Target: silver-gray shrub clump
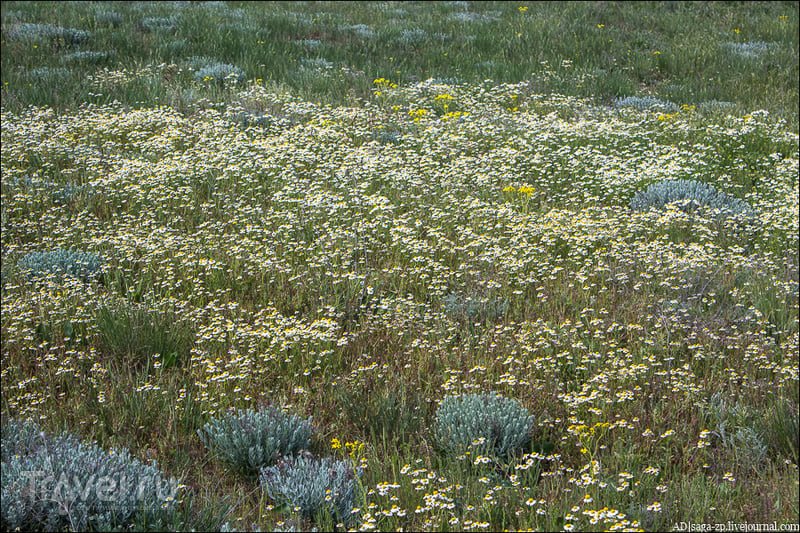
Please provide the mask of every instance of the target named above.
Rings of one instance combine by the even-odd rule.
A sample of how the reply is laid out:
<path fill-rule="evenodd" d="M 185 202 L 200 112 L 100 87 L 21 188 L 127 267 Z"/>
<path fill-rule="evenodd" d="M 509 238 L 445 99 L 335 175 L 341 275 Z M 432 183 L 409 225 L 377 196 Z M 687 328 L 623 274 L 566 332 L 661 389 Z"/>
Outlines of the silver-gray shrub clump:
<path fill-rule="evenodd" d="M 329 457 L 320 459 L 304 454 L 296 458 L 286 457 L 275 466 L 262 468 L 260 479 L 268 494 L 279 505 L 286 504 L 291 509 L 299 508 L 299 512 L 306 518 L 312 519 L 320 513 L 327 511 L 339 522 L 345 523 L 350 521 L 352 509 L 356 507 L 356 477 L 362 473 L 354 469 L 352 464 Z"/>
<path fill-rule="evenodd" d="M 293 454 L 309 448 L 312 431 L 311 416 L 307 420 L 295 415 L 289 415 L 274 407 L 255 410 L 249 409 L 236 414 L 232 413 L 219 419 L 214 418 L 197 432 L 207 448 L 215 452 L 235 470 L 246 476 L 253 477 L 258 475 L 260 469 L 273 464 L 280 456 Z"/>
<path fill-rule="evenodd" d="M 71 276 L 87 282 L 100 277 L 103 262 L 100 257 L 94 254 L 80 251 L 70 248 L 69 250 L 59 249 L 43 252 L 30 252 L 17 261 L 18 268 L 27 275 L 30 280 L 36 280 L 54 274 L 59 281 L 63 280 L 64 276 Z"/>
<path fill-rule="evenodd" d="M 506 398 L 498 393 L 485 393 L 446 397 L 439 406 L 434 423 L 434 436 L 441 449 L 447 453 L 458 455 L 470 451 L 472 456 L 481 455 L 503 458 L 522 450 L 531 439 L 534 417 L 514 399 Z"/>
<path fill-rule="evenodd" d="M 618 98 L 614 100 L 615 106 L 619 108 L 633 108 L 642 111 L 651 111 L 674 112 L 680 109 L 679 106 L 671 102 L 648 96 L 643 97 L 633 96 L 622 98 Z"/>
<path fill-rule="evenodd" d="M 14 40 L 18 39 L 22 40 L 39 41 L 49 39 L 58 43 L 62 42 L 67 45 L 79 45 L 84 44 L 90 41 L 92 36 L 91 32 L 70 28 L 65 28 L 46 24 L 22 23 L 14 26 L 9 30 L 8 35 L 10 39 Z"/>
<path fill-rule="evenodd" d="M 176 479 L 165 479 L 155 463 L 143 465 L 126 450 L 105 450 L 67 433 L 57 436 L 46 435 L 35 422 L 4 420 L 2 427 L 2 468 L 0 510 L 0 530 L 52 531 L 111 530 L 140 529 L 144 526 L 162 528 L 177 504 L 176 498 L 180 485 Z"/>
<path fill-rule="evenodd" d="M 651 208 L 662 209 L 674 202 L 679 202 L 680 209 L 688 213 L 692 213 L 700 209 L 719 210 L 722 215 L 741 214 L 749 216 L 753 214 L 749 204 L 726 193 L 719 191 L 710 184 L 689 180 L 666 180 L 650 185 L 645 192 L 637 192 L 630 204 L 631 209 L 635 211 L 646 211 Z"/>
<path fill-rule="evenodd" d="M 193 75 L 196 80 L 201 81 L 214 81 L 220 83 L 230 80 L 241 82 L 246 79 L 245 71 L 234 65 L 219 62 L 209 58 L 195 56 L 190 59 L 189 64 L 190 68 L 195 70 Z"/>
<path fill-rule="evenodd" d="M 471 325 L 477 322 L 496 322 L 504 317 L 508 309 L 508 300 L 495 297 L 489 298 L 482 297 L 480 294 L 474 293 L 472 295 L 456 294 L 449 294 L 442 299 L 443 306 L 446 314 L 455 320 Z"/>
<path fill-rule="evenodd" d="M 165 17 L 147 17 L 142 19 L 141 24 L 143 28 L 150 32 L 160 32 L 158 31 L 168 32 L 174 30 L 177 23 L 177 19 L 173 17 L 163 18 Z"/>

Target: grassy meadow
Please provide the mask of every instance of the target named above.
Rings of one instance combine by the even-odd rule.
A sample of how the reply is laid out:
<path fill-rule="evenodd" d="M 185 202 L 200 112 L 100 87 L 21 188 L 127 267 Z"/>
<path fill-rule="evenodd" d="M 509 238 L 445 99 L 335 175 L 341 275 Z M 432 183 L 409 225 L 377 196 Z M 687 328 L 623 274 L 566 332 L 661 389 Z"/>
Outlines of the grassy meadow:
<path fill-rule="evenodd" d="M 2 421 L 33 420 L 52 435 L 67 431 L 104 449 L 125 449 L 183 484 L 166 528 L 244 530 L 669 530 L 680 523 L 766 523 L 798 527 L 799 271 L 798 3 L 627 2 L 555 3 L 457 2 L 2 2 Z M 359 468 L 355 507 L 347 521 L 322 513 L 304 517 L 207 449 L 197 431 L 216 417 L 265 405 L 313 420 L 312 456 L 338 458 Z M 434 429 L 443 399 L 488 391 L 515 399 L 534 419 L 525 448 L 504 458 L 444 451 Z M 633 210 L 631 200 L 664 180 L 691 180 L 711 185 L 746 211 L 692 210 L 677 204 Z M 76 266 L 71 276 L 48 267 L 50 254 Z"/>

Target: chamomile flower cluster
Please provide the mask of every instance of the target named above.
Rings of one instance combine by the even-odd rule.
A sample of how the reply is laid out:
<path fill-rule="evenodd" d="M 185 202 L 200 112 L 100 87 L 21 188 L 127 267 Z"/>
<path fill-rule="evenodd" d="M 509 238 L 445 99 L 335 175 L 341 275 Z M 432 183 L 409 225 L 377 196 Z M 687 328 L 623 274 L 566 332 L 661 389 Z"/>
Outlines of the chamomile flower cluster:
<path fill-rule="evenodd" d="M 496 528 L 497 509 L 505 509 L 519 529 L 637 529 L 676 516 L 673 490 L 682 482 L 669 460 L 645 465 L 636 457 L 666 457 L 696 471 L 699 492 L 738 489 L 755 478 L 698 406 L 720 391 L 761 405 L 798 387 L 798 137 L 762 111 L 709 123 L 697 110 L 680 109 L 666 121 L 651 113 L 602 107 L 589 100 L 531 93 L 525 84 L 450 84 L 434 79 L 406 86 L 378 77 L 369 105 L 353 108 L 310 103 L 248 83 L 228 107 L 208 106 L 188 117 L 171 108 L 128 109 L 120 105 L 89 106 L 61 115 L 46 107 L 2 113 L 2 391 L 6 409 L 14 417 L 44 419 L 63 405 L 84 405 L 87 426 L 114 424 L 103 410 L 136 399 L 172 413 L 176 420 L 213 416 L 278 398 L 314 410 L 314 420 L 335 428 L 348 408 L 416 423 L 413 439 L 392 428 L 385 440 L 407 438 L 408 458 L 365 456 L 364 439 L 381 439 L 381 430 L 331 445 L 346 460 L 370 463 L 361 483 L 365 503 L 352 511 L 360 529 Z M 437 456 L 448 468 L 414 462 L 432 457 L 429 407 L 452 395 L 501 394 L 529 410 L 536 439 L 508 458 Z M 182 365 L 172 353 L 148 353 L 134 366 L 116 346 L 137 345 L 122 313 L 111 330 L 99 323 L 96 308 L 138 309 L 150 318 L 168 313 L 191 331 Z M 749 213 L 721 217 L 668 204 L 657 209 L 631 210 L 631 199 L 653 184 L 691 177 L 747 204 Z M 96 257 L 104 269 L 101 280 L 51 276 L 32 281 L 16 266 L 23 257 L 71 248 Z M 70 202 L 57 202 L 45 187 L 28 187 L 26 178 L 36 183 L 87 187 Z M 388 401 L 380 410 L 369 401 L 402 385 L 419 411 Z M 100 72 L 87 83 L 105 90 L 143 72 Z M 365 392 L 360 405 L 335 404 L 331 390 L 358 385 Z M 142 373 L 130 391 L 118 384 L 120 370 Z M 754 451 L 770 435 L 749 418 Z M 263 123 L 240 120 L 244 109 L 262 112 Z M 165 75 L 166 66 L 151 66 L 145 75 Z"/>

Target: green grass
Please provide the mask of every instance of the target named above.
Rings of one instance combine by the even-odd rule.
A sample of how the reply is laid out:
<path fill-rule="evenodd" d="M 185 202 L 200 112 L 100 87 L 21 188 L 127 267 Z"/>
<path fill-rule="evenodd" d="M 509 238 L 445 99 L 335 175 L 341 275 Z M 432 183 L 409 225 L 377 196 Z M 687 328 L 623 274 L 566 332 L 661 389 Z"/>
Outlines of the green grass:
<path fill-rule="evenodd" d="M 726 101 L 744 110 L 765 109 L 797 128 L 797 7 L 792 3 L 771 2 L 758 4 L 605 2 L 597 3 L 436 3 L 331 3 L 297 4 L 277 2 L 255 5 L 247 3 L 149 4 L 144 3 L 76 4 L 68 8 L 56 3 L 6 2 L 3 7 L 3 107 L 19 110 L 30 104 L 74 109 L 86 101 L 101 105 L 116 100 L 128 105 L 172 105 L 184 111 L 200 98 L 230 100 L 229 84 L 217 78 L 196 83 L 197 58 L 234 66 L 247 76 L 311 101 L 339 105 L 371 101 L 374 78 L 404 84 L 432 77 L 474 83 L 489 79 L 501 82 L 529 81 L 529 91 L 596 98 L 601 103 L 628 96 L 652 96 L 684 106 Z M 103 83 L 95 80 L 106 69 L 112 72 L 132 72 L 142 64 L 169 65 L 153 75 L 120 83 Z M 72 42 L 70 32 L 41 37 L 23 29 L 25 24 L 43 24 L 91 33 L 87 42 Z M 71 90 L 54 90 L 53 78 Z M 49 68 L 49 76 L 35 75 L 41 68 Z"/>
<path fill-rule="evenodd" d="M 387 530 L 626 529 L 665 530 L 680 522 L 798 523 L 798 8 L 796 3 L 85 3 L 3 2 L 2 7 L 2 418 L 34 418 L 50 431 L 69 430 L 106 448 L 121 445 L 187 485 L 170 527 L 176 530 L 306 528 L 313 524 L 272 501 L 256 481 L 239 476 L 204 446 L 196 431 L 228 410 L 274 405 L 315 422 L 310 452 L 366 466 L 354 528 Z M 448 395 L 497 392 L 520 403 L 536 420 L 526 449 L 501 460 L 442 454 L 433 435 L 439 403 Z M 630 199 L 657 181 L 698 180 L 749 204 L 756 216 L 715 217 L 673 209 L 633 212 Z M 29 279 L 18 263 L 27 253 L 73 248 L 102 258 L 102 276 L 84 281 L 69 276 Z M 244 78 L 209 75 L 215 61 L 242 70 Z M 336 528 L 332 516 L 319 516 L 319 527 Z"/>

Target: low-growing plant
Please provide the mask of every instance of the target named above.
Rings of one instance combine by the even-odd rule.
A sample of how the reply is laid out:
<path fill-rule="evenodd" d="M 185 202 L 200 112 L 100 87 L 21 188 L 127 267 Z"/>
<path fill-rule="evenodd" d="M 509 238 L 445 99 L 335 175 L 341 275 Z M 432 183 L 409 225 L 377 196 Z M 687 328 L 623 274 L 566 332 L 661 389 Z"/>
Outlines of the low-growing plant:
<path fill-rule="evenodd" d="M 302 66 L 306 69 L 319 71 L 324 72 L 333 68 L 333 63 L 323 58 L 306 58 L 302 60 Z"/>
<path fill-rule="evenodd" d="M 2 427 L 2 530 L 48 531 L 61 530 L 108 530 L 120 528 L 159 527 L 174 510 L 177 501 L 175 497 L 180 485 L 176 479 L 165 479 L 155 463 L 148 465 L 142 464 L 125 449 L 104 450 L 93 444 L 88 444 L 67 433 L 54 437 L 44 433 L 36 423 L 7 420 Z"/>
<path fill-rule="evenodd" d="M 380 144 L 385 145 L 387 144 L 398 145 L 402 143 L 402 133 L 394 131 L 382 131 L 378 133 L 373 133 L 372 139 L 377 140 Z"/>
<path fill-rule="evenodd" d="M 105 52 L 107 51 L 76 51 L 78 52 L 71 53 L 66 56 L 66 60 L 76 63 L 94 64 L 103 62 L 116 55 L 116 51 Z"/>
<path fill-rule="evenodd" d="M 193 75 L 196 80 L 201 81 L 214 81 L 222 84 L 226 80 L 233 79 L 236 81 L 244 81 L 246 77 L 245 72 L 241 69 L 231 64 L 223 63 L 204 57 L 193 57 L 190 61 L 190 65 L 195 71 Z"/>
<path fill-rule="evenodd" d="M 652 208 L 659 209 L 664 209 L 667 205 L 675 203 L 685 212 L 692 213 L 702 209 L 706 210 L 719 210 L 721 215 L 741 214 L 752 215 L 752 209 L 746 202 L 718 190 L 710 184 L 696 181 L 678 179 L 680 180 L 666 180 L 652 184 L 643 192 L 637 192 L 630 204 L 631 209 L 635 211 L 646 211 Z"/>
<path fill-rule="evenodd" d="M 53 274 L 60 281 L 66 276 L 71 276 L 86 282 L 101 278 L 102 270 L 102 261 L 100 257 L 92 253 L 79 251 L 71 248 L 67 250 L 61 249 L 43 252 L 30 252 L 19 259 L 17 265 L 20 271 L 26 274 L 29 280 L 37 280 Z"/>
<path fill-rule="evenodd" d="M 202 428 L 198 430 L 198 434 L 206 447 L 213 451 L 234 470 L 248 477 L 257 476 L 261 468 L 272 465 L 279 457 L 296 453 L 309 448 L 313 429 L 311 418 L 303 419 L 297 415 L 290 415 L 274 407 L 267 407 L 256 411 L 249 409 L 238 413 L 232 412 L 220 418 L 214 418 Z"/>
<path fill-rule="evenodd" d="M 22 23 L 12 28 L 8 34 L 9 38 L 15 40 L 17 39 L 22 40 L 39 41 L 49 39 L 58 44 L 63 43 L 69 45 L 79 45 L 84 44 L 91 40 L 92 34 L 88 31 L 71 28 L 65 28 L 48 24 Z"/>
<path fill-rule="evenodd" d="M 718 112 L 726 111 L 730 111 L 734 110 L 736 106 L 734 103 L 727 101 L 721 101 L 713 99 L 709 101 L 702 102 L 697 106 L 701 111 Z"/>
<path fill-rule="evenodd" d="M 98 24 L 106 26 L 117 27 L 121 25 L 123 20 L 121 15 L 115 11 L 102 10 L 104 11 L 98 11 L 95 15 L 95 20 Z"/>
<path fill-rule="evenodd" d="M 58 185 L 51 193 L 51 197 L 55 205 L 64 205 L 72 203 L 77 198 L 83 195 L 89 196 L 93 192 L 91 187 L 84 185 L 78 185 L 69 184 L 59 187 Z"/>
<path fill-rule="evenodd" d="M 716 436 L 728 455 L 735 463 L 747 468 L 755 468 L 761 465 L 766 457 L 768 448 L 763 433 L 757 429 L 759 422 L 755 411 L 741 402 L 728 402 L 722 394 L 718 393 L 711 396 L 709 400 L 701 405 L 701 409 L 705 414 L 710 425 L 713 429 L 712 434 Z"/>
<path fill-rule="evenodd" d="M 158 32 L 160 31 L 165 32 L 174 30 L 178 21 L 173 17 L 146 17 L 141 20 L 141 26 L 149 32 Z"/>
<path fill-rule="evenodd" d="M 651 111 L 674 112 L 680 109 L 675 103 L 648 96 L 643 97 L 635 96 L 630 96 L 623 98 L 614 99 L 614 105 L 619 108 L 633 108 L 642 111 Z"/>
<path fill-rule="evenodd" d="M 361 470 L 355 470 L 350 462 L 337 460 L 331 457 L 316 458 L 303 454 L 296 457 L 285 457 L 274 466 L 261 469 L 260 479 L 268 494 L 278 505 L 286 505 L 291 509 L 296 510 L 305 518 L 320 520 L 320 514 L 328 511 L 338 522 L 346 523 L 351 521 L 351 512 L 357 505 L 357 477 L 361 474 Z"/>
<path fill-rule="evenodd" d="M 446 397 L 438 408 L 434 423 L 434 436 L 440 448 L 447 454 L 459 455 L 468 451 L 473 455 L 495 456 L 503 459 L 522 450 L 531 439 L 534 417 L 515 400 L 496 393 L 475 394 Z"/>
<path fill-rule="evenodd" d="M 359 38 L 362 39 L 369 39 L 375 36 L 375 32 L 370 26 L 363 24 L 356 24 L 354 25 L 345 25 L 339 27 L 340 31 L 347 31 L 351 32 Z"/>
<path fill-rule="evenodd" d="M 443 298 L 442 303 L 446 314 L 453 319 L 459 322 L 471 325 L 477 323 L 497 322 L 503 318 L 508 310 L 508 300 L 504 298 L 490 297 L 492 298 L 483 297 L 479 294 L 475 293 L 470 295 L 460 294 L 449 294 Z"/>
<path fill-rule="evenodd" d="M 402 30 L 396 40 L 399 43 L 406 46 L 416 45 L 421 43 L 428 37 L 428 33 L 424 30 L 420 28 L 416 28 L 412 29 L 406 29 Z"/>
<path fill-rule="evenodd" d="M 776 43 L 769 43 L 761 41 L 752 41 L 748 42 L 743 42 L 739 43 L 735 42 L 731 42 L 723 43 L 723 47 L 725 48 L 733 55 L 749 59 L 754 59 L 771 50 L 776 49 Z"/>
<path fill-rule="evenodd" d="M 46 66 L 31 70 L 27 74 L 29 79 L 38 83 L 47 84 L 53 84 L 64 81 L 66 79 L 71 75 L 71 70 L 63 67 L 57 67 L 51 68 Z"/>

